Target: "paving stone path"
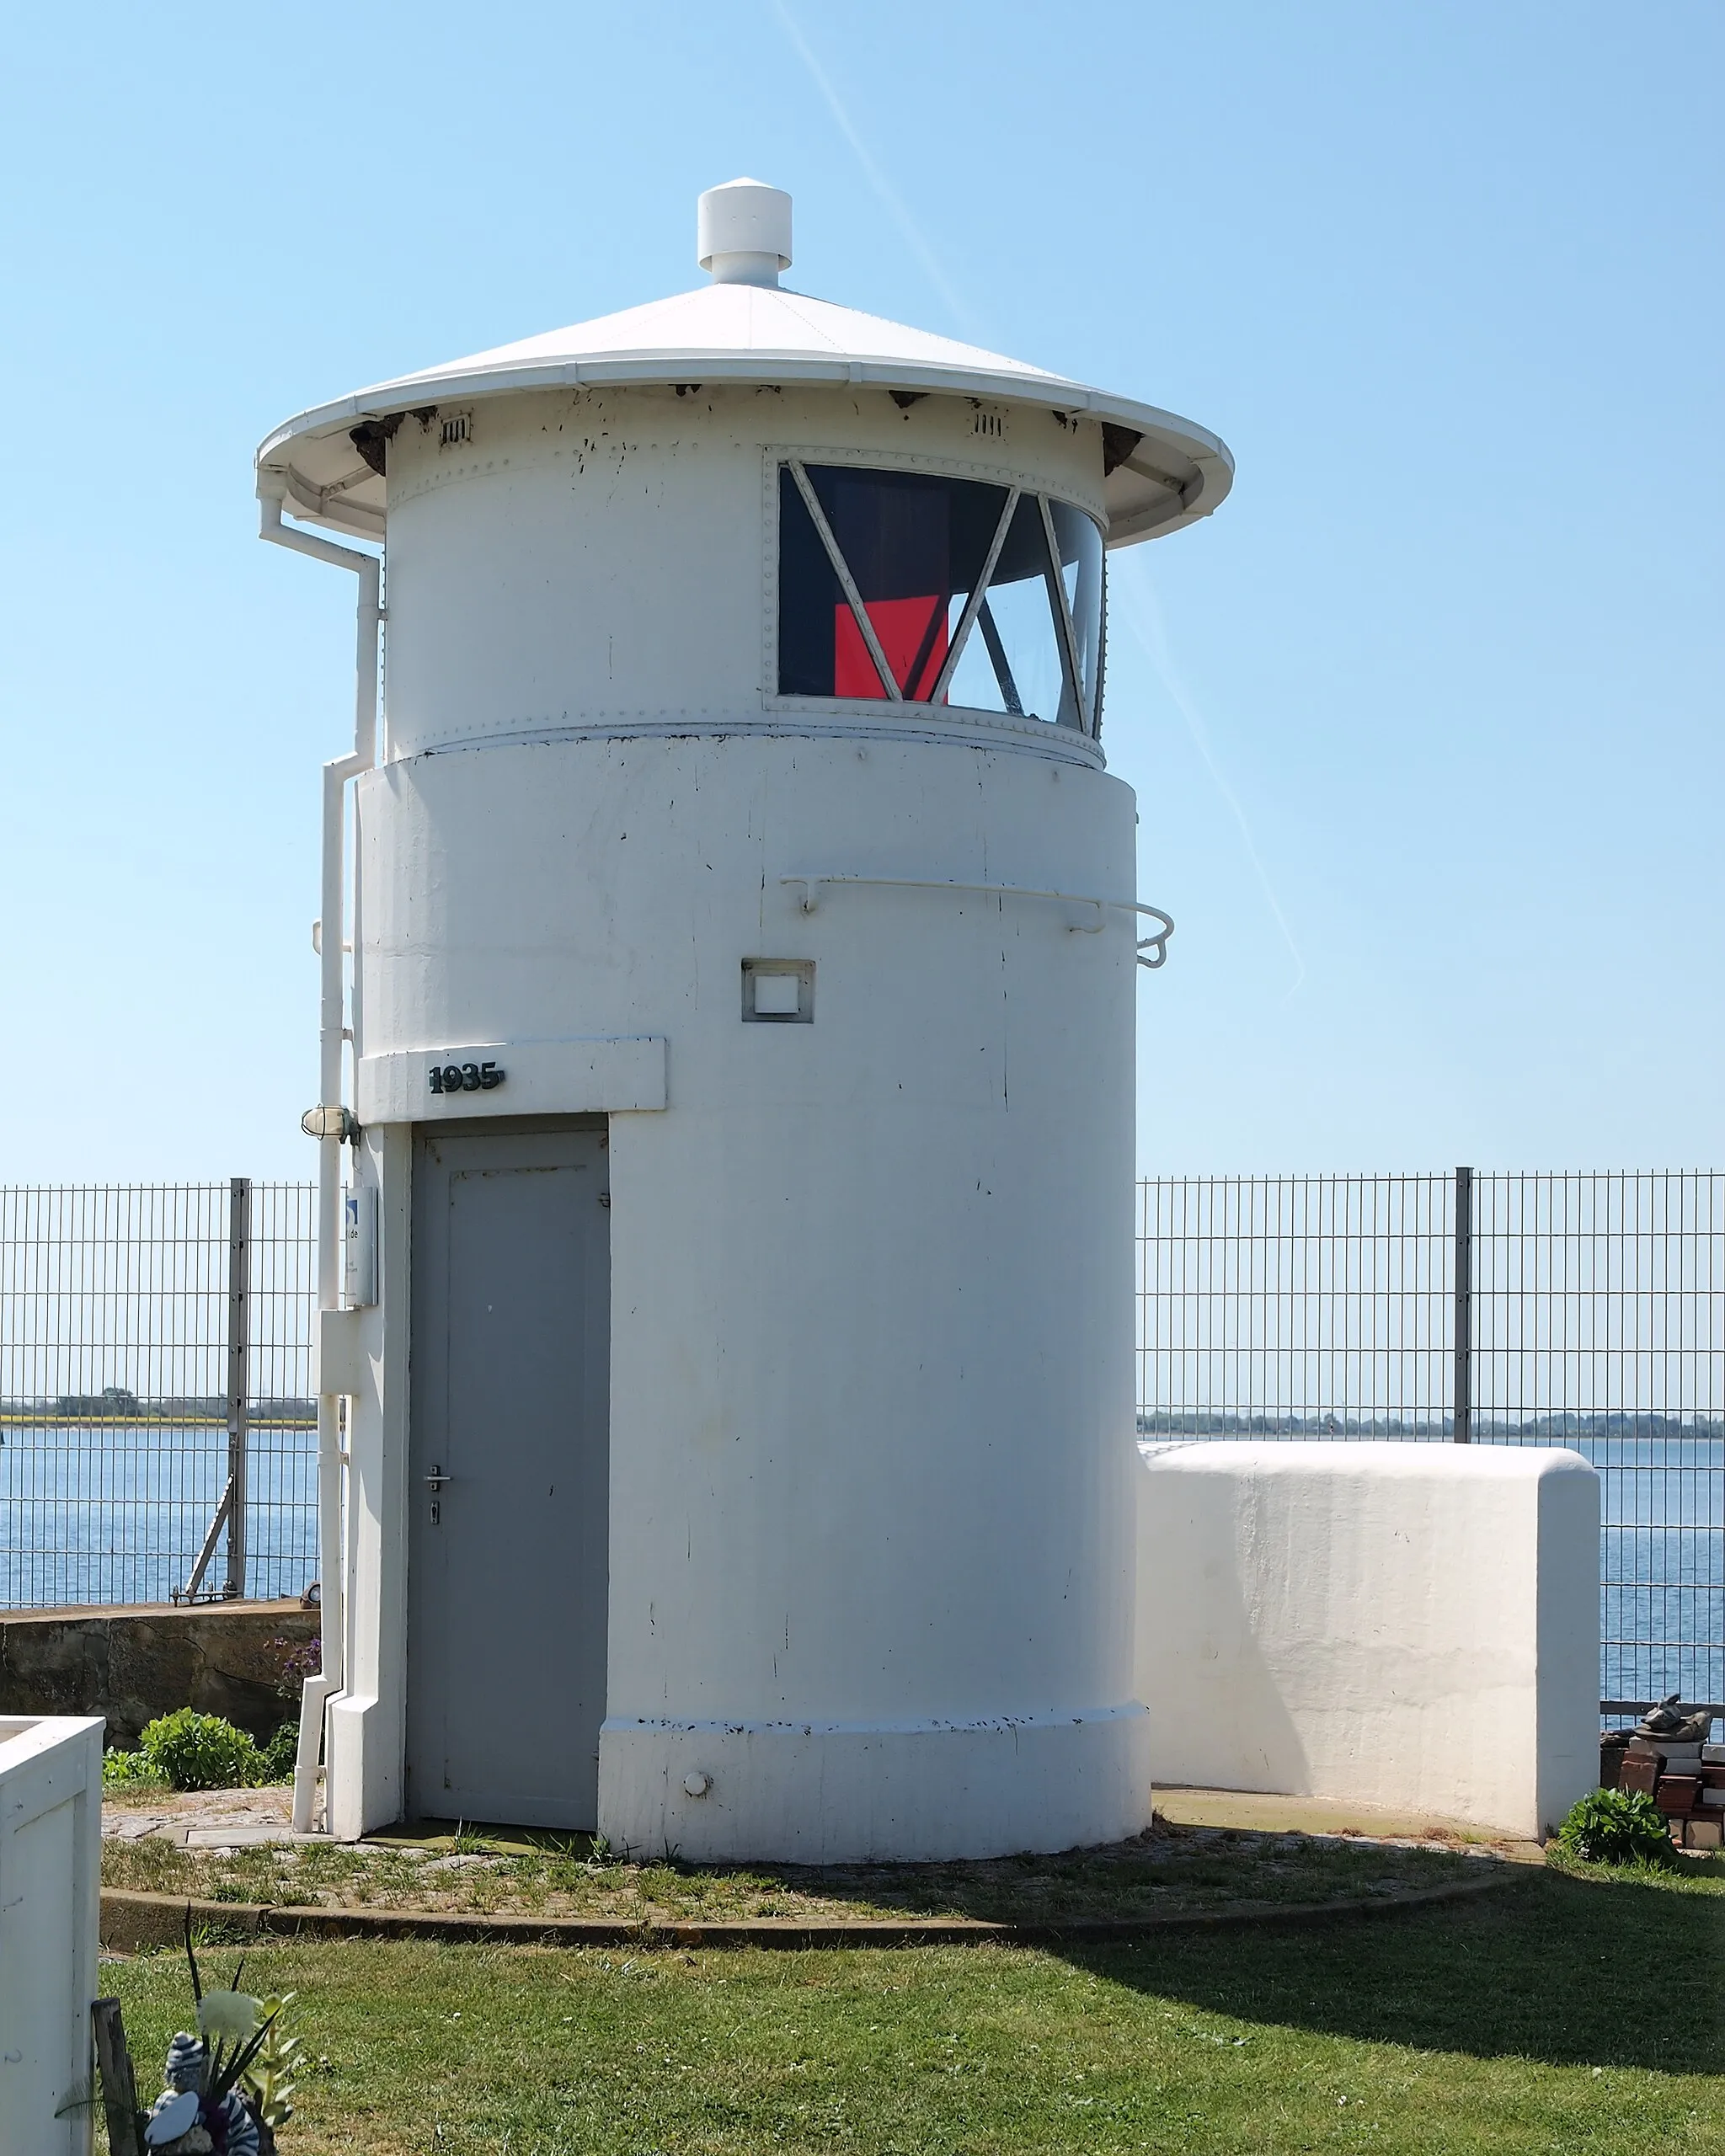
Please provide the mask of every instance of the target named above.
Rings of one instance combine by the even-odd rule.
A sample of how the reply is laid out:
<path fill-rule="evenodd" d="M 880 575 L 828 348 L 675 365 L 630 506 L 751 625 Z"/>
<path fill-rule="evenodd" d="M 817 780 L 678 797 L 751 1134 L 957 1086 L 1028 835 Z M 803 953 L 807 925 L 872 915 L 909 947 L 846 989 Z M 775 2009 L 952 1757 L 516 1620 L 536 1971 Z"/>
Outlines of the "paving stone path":
<path fill-rule="evenodd" d="M 103 1838 L 131 1842 L 158 1838 L 178 1847 L 224 1852 L 245 1847 L 321 1840 L 321 1836 L 296 1833 L 290 1823 L 291 1789 L 285 1785 L 254 1789 L 153 1795 L 143 1804 L 116 1803 L 111 1796 L 104 1803 L 102 1824 Z"/>

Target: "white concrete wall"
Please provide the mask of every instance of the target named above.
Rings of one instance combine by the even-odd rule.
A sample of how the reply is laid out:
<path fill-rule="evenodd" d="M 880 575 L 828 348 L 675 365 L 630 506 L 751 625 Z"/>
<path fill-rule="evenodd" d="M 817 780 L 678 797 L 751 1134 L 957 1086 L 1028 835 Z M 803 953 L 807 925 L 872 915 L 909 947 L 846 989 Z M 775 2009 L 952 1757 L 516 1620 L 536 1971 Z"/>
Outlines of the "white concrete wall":
<path fill-rule="evenodd" d="M 1533 1837 L 1552 1827 L 1598 1779 L 1599 1502 L 1597 1476 L 1580 1455 L 1565 1450 L 1416 1444 L 1225 1442 L 1145 1445 L 1139 1490 L 1138 1694 L 1150 1711 L 1157 1782 L 1305 1795 L 1419 1811 Z"/>
<path fill-rule="evenodd" d="M 93 2073 L 90 2009 L 96 1987 L 99 1904 L 102 1721 L 99 1717 L 0 1718 L 0 2149 L 8 2156 L 86 2156 L 92 2147 L 93 2114 L 88 2104 Z"/>
<path fill-rule="evenodd" d="M 484 407 L 472 450 L 446 460 L 410 424 L 391 448 L 387 755 L 357 787 L 356 1102 L 382 1197 L 381 1306 L 360 1322 L 368 1373 L 350 1422 L 349 1692 L 331 1708 L 329 1820 L 345 1834 L 394 1817 L 402 1787 L 411 1129 L 374 1059 L 486 1042 L 507 1069 L 514 1043 L 652 1038 L 667 1043 L 665 1106 L 585 1096 L 534 1108 L 611 1112 L 612 1313 L 609 1713 L 601 1744 L 601 1826 L 617 1842 L 700 1857 L 931 1856 L 1062 1847 L 1133 1833 L 1149 1817 L 1145 1716 L 1133 1698 L 1132 1184 L 1136 931 L 1130 913 L 959 892 L 830 887 L 811 914 L 782 878 L 825 872 L 1135 897 L 1134 798 L 1070 728 L 870 703 L 790 709 L 770 689 L 774 444 L 900 457 L 1099 498 L 1095 431 L 1028 414 L 975 463 L 969 409 L 750 392 L 700 400 L 562 395 Z M 770 1027 L 740 1022 L 744 958 L 814 960 L 815 1022 Z M 479 1113 L 514 1113 L 508 1087 L 471 1097 Z"/>

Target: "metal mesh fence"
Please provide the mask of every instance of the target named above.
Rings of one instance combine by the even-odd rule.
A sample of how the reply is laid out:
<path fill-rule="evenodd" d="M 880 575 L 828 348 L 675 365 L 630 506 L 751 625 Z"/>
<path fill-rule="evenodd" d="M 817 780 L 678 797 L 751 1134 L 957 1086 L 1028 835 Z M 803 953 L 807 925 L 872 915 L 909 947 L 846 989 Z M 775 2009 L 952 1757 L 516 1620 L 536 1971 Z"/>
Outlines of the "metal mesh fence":
<path fill-rule="evenodd" d="M 185 1585 L 221 1499 L 229 1468 L 228 1323 L 230 1184 L 0 1187 L 0 1607 L 159 1601 Z M 256 1184 L 250 1188 L 246 1508 L 248 1593 L 256 1596 L 301 1593 L 316 1572 L 315 1403 L 309 1396 L 315 1278 L 313 1187 Z"/>
<path fill-rule="evenodd" d="M 1162 1179 L 1139 1187 L 1139 1427 L 1145 1436 L 1326 1438 L 1571 1444 L 1593 1461 L 1604 1485 L 1602 1698 L 1638 1705 L 1676 1688 L 1689 1700 L 1725 1703 L 1725 1177 L 1716 1173 L 1452 1175 Z M 184 1586 L 220 1502 L 229 1465 L 227 1345 L 230 1185 L 0 1188 L 0 1607 L 160 1600 Z M 313 1186 L 251 1186 L 246 1429 L 246 1589 L 252 1595 L 300 1593 L 316 1572 L 315 1404 L 309 1396 L 315 1281 Z"/>
<path fill-rule="evenodd" d="M 1139 1237 L 1139 1424 L 1143 1435 L 1567 1444 L 1589 1459 L 1602 1479 L 1602 1695 L 1617 1718 L 1675 1689 L 1695 1703 L 1725 1703 L 1725 1176 L 1710 1172 L 1482 1174 L 1462 1169 L 1447 1176 L 1156 1179 L 1141 1183 Z"/>

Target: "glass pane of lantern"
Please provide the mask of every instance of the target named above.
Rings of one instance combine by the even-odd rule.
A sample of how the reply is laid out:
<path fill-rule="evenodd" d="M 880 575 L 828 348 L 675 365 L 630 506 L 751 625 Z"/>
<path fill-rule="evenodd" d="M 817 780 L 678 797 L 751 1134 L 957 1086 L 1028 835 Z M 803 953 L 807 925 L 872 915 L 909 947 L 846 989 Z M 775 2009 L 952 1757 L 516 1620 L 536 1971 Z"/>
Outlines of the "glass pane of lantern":
<path fill-rule="evenodd" d="M 946 660 L 950 637 L 984 561 L 1007 498 L 1003 488 L 916 472 L 809 466 L 806 472 L 861 595 L 872 627 L 904 697 L 927 701 Z M 799 496 L 793 515 L 785 489 L 796 494 L 794 479 L 787 472 L 781 481 L 781 692 L 884 700 L 886 693 L 864 638 L 835 577 L 825 593 L 813 584 L 788 590 L 783 565 L 814 530 Z M 804 654 L 794 673 L 786 668 L 787 654 Z"/>
<path fill-rule="evenodd" d="M 1021 496 L 975 627 L 959 657 L 950 688 L 949 702 L 971 708 L 1047 720 L 1073 717 L 1056 624 L 1050 558 L 1039 501 L 1033 495 Z"/>
<path fill-rule="evenodd" d="M 1085 727 L 1094 731 L 1099 703 L 1103 618 L 1104 553 L 1101 533 L 1093 520 L 1081 510 L 1060 501 L 1049 502 L 1063 579 L 1075 628 Z"/>
<path fill-rule="evenodd" d="M 778 689 L 781 695 L 830 697 L 835 694 L 835 609 L 849 615 L 842 587 L 789 467 L 781 467 L 778 596 Z"/>

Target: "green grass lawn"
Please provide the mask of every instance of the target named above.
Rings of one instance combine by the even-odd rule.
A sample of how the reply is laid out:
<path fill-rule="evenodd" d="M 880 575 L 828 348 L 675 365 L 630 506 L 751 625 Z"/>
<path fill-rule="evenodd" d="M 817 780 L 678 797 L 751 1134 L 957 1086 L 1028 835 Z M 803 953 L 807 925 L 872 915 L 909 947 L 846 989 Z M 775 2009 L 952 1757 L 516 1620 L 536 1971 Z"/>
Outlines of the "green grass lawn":
<path fill-rule="evenodd" d="M 885 2156 L 983 2156 L 983 2152 L 1725 2152 L 1725 1869 L 1713 1865 L 1643 1876 L 1547 1869 L 1482 1900 L 1379 1921 L 1171 1936 L 1133 1947 L 1055 1953 L 1008 1949 L 617 1953 L 284 1940 L 251 1955 L 248 1988 L 297 1990 L 296 2021 L 312 2062 L 283 2152 L 330 2152 L 732 2156 L 732 2152 L 858 2150 Z M 104 1988 L 120 1996 L 140 2063 L 152 2062 L 186 2012 L 184 1957 L 165 1953 L 104 1967 Z M 211 1946 L 208 1973 L 228 1978 L 229 1953 Z"/>

